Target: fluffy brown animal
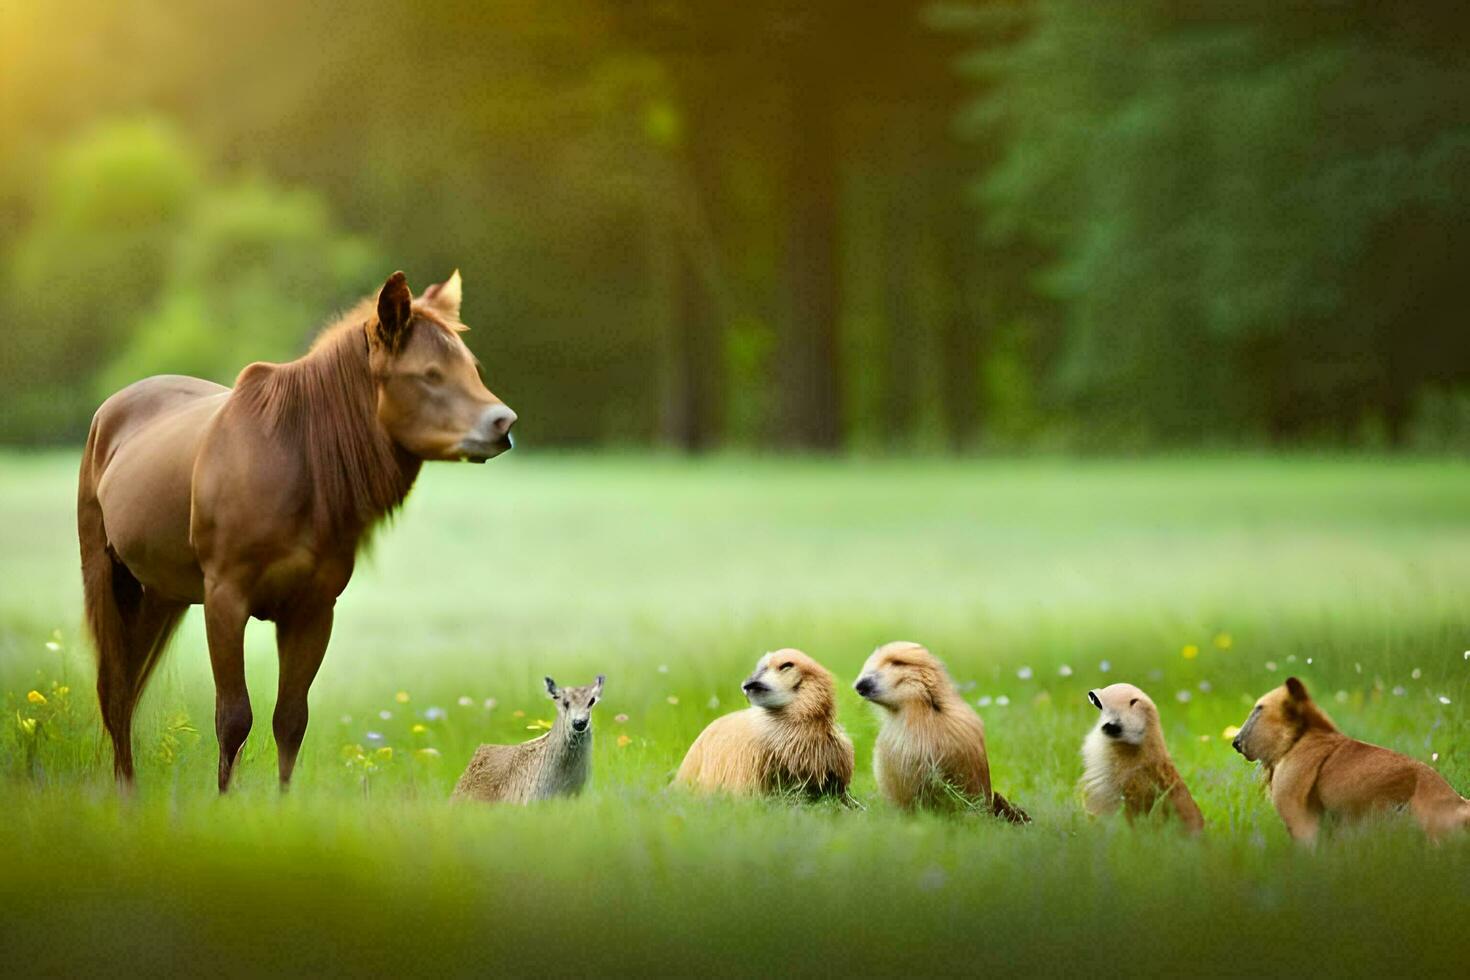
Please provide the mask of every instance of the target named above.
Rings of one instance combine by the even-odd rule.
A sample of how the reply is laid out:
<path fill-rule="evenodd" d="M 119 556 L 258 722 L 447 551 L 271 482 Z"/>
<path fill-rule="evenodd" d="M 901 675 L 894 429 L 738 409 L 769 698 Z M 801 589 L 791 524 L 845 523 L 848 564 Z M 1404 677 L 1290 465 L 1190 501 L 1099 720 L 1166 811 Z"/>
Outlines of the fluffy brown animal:
<path fill-rule="evenodd" d="M 890 802 L 902 808 L 982 805 L 987 811 L 1016 823 L 1030 822 L 1026 813 L 992 790 L 982 720 L 957 693 L 944 665 L 922 645 L 900 641 L 881 646 L 870 656 L 854 686 L 858 694 L 881 708 L 883 723 L 874 752 L 874 771 L 881 791 Z"/>
<path fill-rule="evenodd" d="M 829 671 L 799 650 L 783 649 L 764 655 L 741 687 L 753 707 L 715 719 L 696 739 L 677 772 L 675 783 L 697 790 L 745 794 L 797 792 L 812 796 L 845 796 L 853 772 L 854 754 L 852 743 L 835 720 L 835 684 Z"/>
<path fill-rule="evenodd" d="M 1460 796 L 1435 770 L 1413 758 L 1345 736 L 1311 698 L 1302 682 L 1294 676 L 1259 699 L 1232 744 L 1249 761 L 1262 763 L 1271 798 L 1292 837 L 1302 843 L 1314 843 L 1324 814 L 1353 820 L 1375 813 L 1408 809 L 1431 840 L 1470 826 L 1470 801 Z"/>
<path fill-rule="evenodd" d="M 1203 827 L 1203 816 L 1169 756 L 1155 703 L 1141 690 L 1130 684 L 1121 683 L 1088 692 L 1089 701 L 1101 711 L 1098 723 L 1086 737 L 1082 751 L 1085 765 L 1082 783 L 1088 812 L 1094 815 L 1115 812 L 1121 804 L 1129 821 L 1158 812 L 1177 818 L 1190 833 L 1199 833 Z"/>

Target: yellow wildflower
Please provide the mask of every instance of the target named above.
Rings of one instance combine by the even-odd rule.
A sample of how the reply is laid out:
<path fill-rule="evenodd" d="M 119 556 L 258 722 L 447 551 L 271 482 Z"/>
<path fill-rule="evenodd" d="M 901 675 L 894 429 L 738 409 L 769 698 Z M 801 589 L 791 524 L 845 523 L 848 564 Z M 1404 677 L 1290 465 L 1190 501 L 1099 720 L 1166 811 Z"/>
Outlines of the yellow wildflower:
<path fill-rule="evenodd" d="M 525 727 L 529 730 L 550 730 L 553 726 L 552 721 L 543 719 L 536 719 Z"/>
<path fill-rule="evenodd" d="M 390 761 L 393 757 L 393 749 L 386 746 L 378 749 L 375 753 L 377 757 L 385 761 Z"/>
<path fill-rule="evenodd" d="M 1220 632 L 1214 638 L 1213 643 L 1218 649 L 1227 650 L 1231 648 L 1233 644 L 1233 639 L 1230 633 L 1226 632 Z"/>
<path fill-rule="evenodd" d="M 618 737 L 617 742 L 618 747 L 624 748 L 631 744 L 632 740 L 628 735 L 623 734 Z"/>
<path fill-rule="evenodd" d="M 1229 725 L 1222 731 L 1222 738 L 1228 739 L 1232 739 L 1239 734 L 1240 730 L 1239 726 Z"/>
<path fill-rule="evenodd" d="M 407 691 L 399 691 L 395 696 L 395 700 L 400 704 L 405 704 L 410 701 L 410 697 Z"/>
<path fill-rule="evenodd" d="M 679 699 L 676 695 L 671 695 L 666 698 L 667 703 L 671 705 L 679 705 Z"/>
<path fill-rule="evenodd" d="M 1197 658 L 1199 651 L 1198 645 L 1193 644 L 1188 644 L 1182 648 L 1181 653 L 1184 659 L 1191 660 Z"/>
<path fill-rule="evenodd" d="M 522 718 L 526 716 L 526 711 L 518 709 L 512 712 L 512 718 Z"/>
<path fill-rule="evenodd" d="M 42 705 L 47 703 L 46 697 L 37 690 L 32 689 L 27 695 L 27 699 L 31 704 Z"/>
<path fill-rule="evenodd" d="M 411 728 L 412 733 L 417 734 L 425 734 L 428 730 L 424 724 L 414 724 Z"/>
<path fill-rule="evenodd" d="M 37 726 L 37 723 L 35 719 L 21 716 L 17 713 L 17 720 L 20 727 L 25 734 L 29 736 L 34 734 Z"/>

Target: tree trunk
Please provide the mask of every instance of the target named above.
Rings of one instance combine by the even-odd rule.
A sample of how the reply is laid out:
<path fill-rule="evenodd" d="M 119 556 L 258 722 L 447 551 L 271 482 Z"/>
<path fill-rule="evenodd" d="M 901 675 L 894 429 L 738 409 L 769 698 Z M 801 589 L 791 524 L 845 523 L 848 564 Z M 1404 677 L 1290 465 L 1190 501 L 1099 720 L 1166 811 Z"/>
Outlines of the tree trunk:
<path fill-rule="evenodd" d="M 967 212 L 957 206 L 953 213 L 959 220 L 939 216 L 942 256 L 948 286 L 942 326 L 941 350 L 946 353 L 942 393 L 950 448 L 957 452 L 973 448 L 977 441 L 980 389 L 979 366 L 982 324 L 980 320 L 974 279 L 977 275 L 975 234 Z"/>
<path fill-rule="evenodd" d="M 791 121 L 790 197 L 786 268 L 788 307 L 780 343 L 780 389 L 783 411 L 776 437 L 787 446 L 831 451 L 842 442 L 837 333 L 839 309 L 838 250 L 839 156 L 835 115 L 837 108 L 822 61 L 799 47 L 794 53 Z"/>

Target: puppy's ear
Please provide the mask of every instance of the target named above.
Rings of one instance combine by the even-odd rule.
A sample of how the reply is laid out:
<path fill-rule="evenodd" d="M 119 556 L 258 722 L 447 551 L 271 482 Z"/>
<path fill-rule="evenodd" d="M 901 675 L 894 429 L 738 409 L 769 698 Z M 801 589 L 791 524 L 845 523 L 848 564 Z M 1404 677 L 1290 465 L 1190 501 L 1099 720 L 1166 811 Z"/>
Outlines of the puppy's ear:
<path fill-rule="evenodd" d="M 1309 702 L 1311 699 L 1303 683 L 1297 677 L 1289 677 L 1286 681 L 1287 692 L 1293 701 L 1302 703 Z"/>
<path fill-rule="evenodd" d="M 1095 691 L 1089 689 L 1087 696 L 1092 705 L 1099 710 L 1102 710 L 1102 705 Z"/>

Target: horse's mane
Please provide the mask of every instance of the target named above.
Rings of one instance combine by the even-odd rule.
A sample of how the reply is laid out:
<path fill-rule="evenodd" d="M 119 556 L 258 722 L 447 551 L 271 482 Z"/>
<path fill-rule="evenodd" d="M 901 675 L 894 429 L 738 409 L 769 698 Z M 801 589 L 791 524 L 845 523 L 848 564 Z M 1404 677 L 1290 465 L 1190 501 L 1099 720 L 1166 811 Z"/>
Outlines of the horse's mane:
<path fill-rule="evenodd" d="M 243 371 L 236 385 L 236 397 L 260 418 L 272 435 L 300 451 L 311 496 L 313 528 L 323 540 L 362 536 L 403 502 L 416 477 L 422 462 L 396 445 L 377 421 L 377 388 L 370 369 L 367 328 L 376 317 L 373 298 L 363 300 L 320 333 L 306 355 L 292 362 L 275 365 L 255 364 Z M 414 321 L 449 331 L 454 328 L 416 307 Z"/>

